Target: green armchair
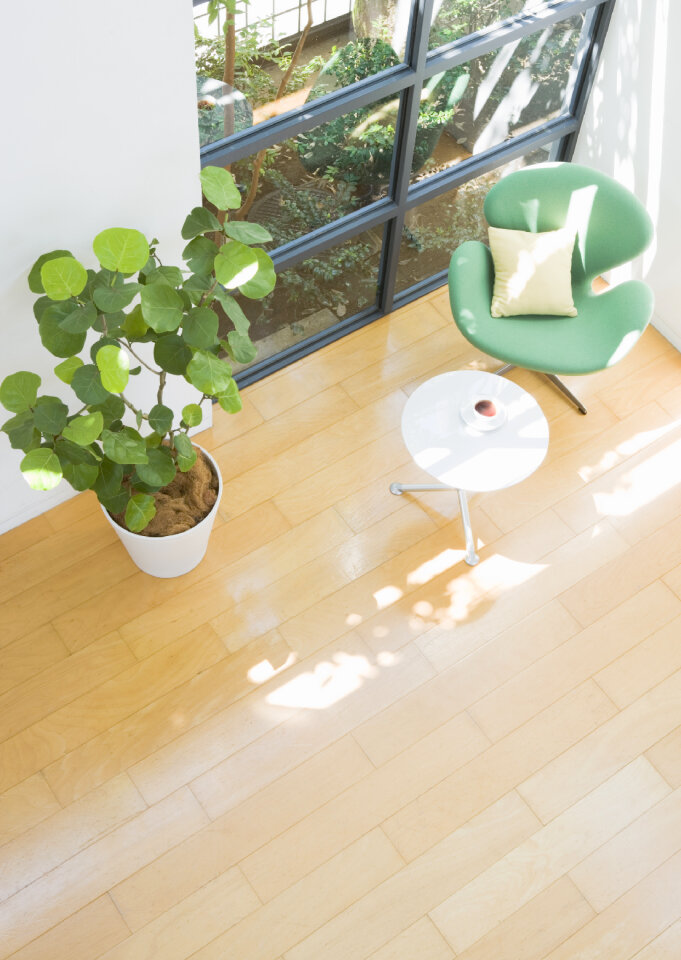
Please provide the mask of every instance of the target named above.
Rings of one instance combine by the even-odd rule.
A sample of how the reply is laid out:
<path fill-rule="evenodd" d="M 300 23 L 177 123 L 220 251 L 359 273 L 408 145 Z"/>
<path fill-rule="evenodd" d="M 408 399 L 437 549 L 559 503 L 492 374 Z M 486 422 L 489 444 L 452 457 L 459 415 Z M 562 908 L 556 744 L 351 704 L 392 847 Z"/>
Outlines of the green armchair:
<path fill-rule="evenodd" d="M 625 356 L 643 333 L 653 313 L 653 293 L 643 281 L 626 281 L 596 295 L 592 289 L 592 281 L 604 272 L 639 256 L 653 240 L 653 226 L 648 214 L 636 197 L 616 181 L 588 167 L 570 163 L 545 163 L 517 171 L 500 180 L 488 193 L 483 210 L 489 225 L 539 233 L 573 225 L 577 233 L 572 262 L 572 290 L 577 317 L 529 316 L 494 318 L 490 312 L 495 270 L 488 247 L 476 241 L 464 242 L 452 255 L 449 271 L 450 303 L 455 322 L 467 340 L 481 350 L 503 361 L 502 374 L 517 365 L 546 375 L 584 414 L 587 409 L 557 376 L 588 374 L 608 368 Z"/>

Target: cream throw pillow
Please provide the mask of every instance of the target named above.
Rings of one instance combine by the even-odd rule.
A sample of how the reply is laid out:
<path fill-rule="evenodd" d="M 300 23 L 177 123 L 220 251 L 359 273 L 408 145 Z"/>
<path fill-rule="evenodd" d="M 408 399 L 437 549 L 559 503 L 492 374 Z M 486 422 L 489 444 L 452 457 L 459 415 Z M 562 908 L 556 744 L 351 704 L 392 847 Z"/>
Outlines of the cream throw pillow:
<path fill-rule="evenodd" d="M 489 227 L 489 240 L 495 271 L 495 278 L 491 312 L 495 318 L 521 315 L 549 315 L 576 316 L 571 287 L 571 265 L 575 234 L 566 229 L 537 233 Z"/>

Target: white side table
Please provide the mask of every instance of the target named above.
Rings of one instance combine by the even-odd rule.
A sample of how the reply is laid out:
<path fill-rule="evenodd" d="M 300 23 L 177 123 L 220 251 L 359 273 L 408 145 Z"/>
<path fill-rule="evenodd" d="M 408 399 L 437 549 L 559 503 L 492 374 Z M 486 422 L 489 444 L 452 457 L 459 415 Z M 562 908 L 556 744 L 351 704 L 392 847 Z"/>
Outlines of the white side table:
<path fill-rule="evenodd" d="M 457 490 L 466 540 L 466 561 L 470 566 L 478 563 L 470 521 L 466 492 L 483 492 L 502 489 L 523 480 L 537 469 L 546 455 L 549 433 L 548 422 L 536 400 L 518 385 L 495 374 L 473 371 L 453 371 L 435 377 L 421 384 L 409 398 L 402 415 L 402 432 L 406 446 L 417 465 L 437 480 L 437 484 L 411 484 L 391 483 L 390 492 L 400 496 L 404 491 Z M 505 422 L 490 430 L 477 429 L 464 421 L 461 412 L 477 396 L 485 396 L 499 401 L 507 410 Z"/>

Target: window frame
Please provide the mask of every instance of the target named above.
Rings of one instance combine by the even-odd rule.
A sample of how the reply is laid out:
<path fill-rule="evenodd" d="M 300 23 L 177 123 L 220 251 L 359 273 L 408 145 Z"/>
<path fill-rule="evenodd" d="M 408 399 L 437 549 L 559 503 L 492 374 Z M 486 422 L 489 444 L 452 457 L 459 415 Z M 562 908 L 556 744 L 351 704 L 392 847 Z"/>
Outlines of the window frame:
<path fill-rule="evenodd" d="M 372 228 L 384 226 L 376 304 L 252 366 L 237 375 L 238 386 L 246 386 L 447 283 L 447 271 L 441 271 L 395 294 L 401 240 L 406 214 L 414 208 L 539 147 L 552 143 L 551 160 L 571 161 L 600 57 L 601 51 L 616 0 L 549 0 L 541 9 L 517 15 L 432 51 L 428 47 L 434 0 L 413 0 L 405 62 L 295 109 L 201 148 L 201 165 L 226 166 L 384 97 L 401 96 L 389 195 L 270 252 L 278 273 Z M 491 52 L 549 26 L 584 12 L 587 16 L 576 60 L 576 71 L 566 110 L 559 116 L 416 183 L 409 183 L 417 128 L 421 90 L 424 82 L 437 74 Z M 196 7 L 206 0 L 191 0 Z"/>

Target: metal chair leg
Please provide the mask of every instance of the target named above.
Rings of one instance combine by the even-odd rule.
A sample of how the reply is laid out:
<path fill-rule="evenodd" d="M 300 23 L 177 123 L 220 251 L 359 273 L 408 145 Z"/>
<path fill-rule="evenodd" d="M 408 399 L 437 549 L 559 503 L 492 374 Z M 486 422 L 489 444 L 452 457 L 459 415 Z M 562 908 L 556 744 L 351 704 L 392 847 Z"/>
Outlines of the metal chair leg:
<path fill-rule="evenodd" d="M 545 373 L 544 376 L 548 378 L 577 408 L 581 414 L 585 415 L 588 412 L 585 406 L 555 374 Z"/>
<path fill-rule="evenodd" d="M 497 375 L 503 375 L 511 370 L 515 369 L 515 364 L 506 364 L 498 369 L 492 372 Z"/>

